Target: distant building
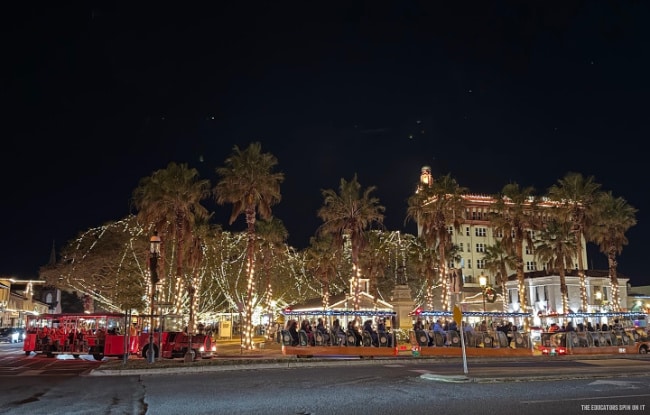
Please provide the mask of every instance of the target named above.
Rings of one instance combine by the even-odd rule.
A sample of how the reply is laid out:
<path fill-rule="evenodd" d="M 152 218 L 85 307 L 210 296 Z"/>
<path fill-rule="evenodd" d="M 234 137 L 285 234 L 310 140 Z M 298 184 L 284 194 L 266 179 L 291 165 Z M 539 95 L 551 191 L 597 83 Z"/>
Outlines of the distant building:
<path fill-rule="evenodd" d="M 45 284 L 45 281 L 35 280 L 26 280 L 11 278 L 0 278 L 0 327 L 24 327 L 27 315 L 49 313 L 49 305 L 41 300 L 36 293 L 36 288 Z"/>
<path fill-rule="evenodd" d="M 485 265 L 484 255 L 488 246 L 494 245 L 500 237 L 491 226 L 489 216 L 496 201 L 492 196 L 468 194 L 462 196 L 466 204 L 460 231 L 451 226 L 448 228 L 453 244 L 458 247 L 458 258 L 447 263 L 447 270 L 462 271 L 463 286 L 461 295 L 452 295 L 452 304 L 459 303 L 468 311 L 482 311 L 483 307 L 482 289 L 479 283 L 479 276 L 484 275 L 487 279 L 486 283 L 494 288 L 498 293 L 495 302 L 484 305 L 488 311 L 504 311 L 503 302 L 506 301 L 508 312 L 530 312 L 535 314 L 561 310 L 561 302 L 559 276 L 547 271 L 542 264 L 538 264 L 534 252 L 524 247 L 523 258 L 529 310 L 520 310 L 515 270 L 507 268 L 506 294 L 501 293 L 501 287 L 496 283 L 494 275 L 490 275 Z M 585 270 L 589 310 L 580 310 L 590 312 L 605 311 L 611 307 L 611 290 L 609 277 L 607 271 Z M 580 292 L 579 279 L 576 264 L 574 269 L 567 270 L 566 280 L 569 297 L 569 309 L 577 312 L 580 306 Z M 619 293 L 621 309 L 627 309 L 627 283 L 629 279 L 619 274 Z M 423 166 L 420 175 L 420 186 L 429 186 L 434 180 L 429 166 Z M 588 264 L 586 241 L 583 239 L 581 256 L 584 264 Z M 546 200 L 540 203 L 541 208 L 556 206 L 554 202 Z M 434 301 L 435 309 L 441 309 L 441 299 L 437 297 Z M 529 229 L 534 240 L 534 231 Z M 418 225 L 418 236 L 422 228 Z M 575 257 L 573 263 L 579 263 Z"/>

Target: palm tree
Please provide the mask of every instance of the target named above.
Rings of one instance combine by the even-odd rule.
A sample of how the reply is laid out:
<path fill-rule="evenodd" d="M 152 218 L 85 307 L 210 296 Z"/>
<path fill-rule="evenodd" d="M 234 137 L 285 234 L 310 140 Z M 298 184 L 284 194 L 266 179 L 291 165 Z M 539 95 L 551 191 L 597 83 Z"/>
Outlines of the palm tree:
<path fill-rule="evenodd" d="M 261 220 L 256 222 L 256 233 L 259 238 L 260 247 L 258 251 L 260 255 L 262 274 L 265 278 L 265 282 L 266 296 L 265 301 L 268 313 L 271 313 L 271 304 L 273 297 L 273 283 L 274 278 L 273 267 L 274 263 L 281 261 L 286 255 L 286 242 L 289 235 L 287 230 L 282 221 L 274 217 L 267 220 Z"/>
<path fill-rule="evenodd" d="M 620 255 L 624 246 L 628 244 L 628 240 L 625 234 L 629 229 L 637 223 L 636 217 L 637 209 L 628 204 L 626 200 L 621 197 L 615 198 L 611 192 L 603 192 L 598 197 L 595 204 L 596 218 L 595 224 L 590 228 L 588 236 L 590 240 L 597 244 L 602 252 L 607 256 L 612 293 L 613 311 L 620 311 L 620 306 L 619 289 L 617 275 L 617 255 Z"/>
<path fill-rule="evenodd" d="M 141 179 L 139 185 L 133 192 L 134 207 L 138 210 L 137 216 L 140 222 L 151 226 L 161 233 L 161 239 L 175 241 L 175 279 L 173 288 L 177 303 L 175 307 L 180 308 L 181 293 L 184 288 L 181 283 L 183 275 L 184 259 L 184 254 L 189 248 L 185 246 L 187 241 L 191 241 L 193 232 L 197 221 L 205 221 L 209 216 L 208 211 L 201 205 L 201 201 L 209 196 L 210 181 L 199 179 L 199 172 L 195 169 L 191 169 L 185 164 L 177 164 L 171 161 L 165 169 L 155 171 L 151 176 Z M 161 255 L 163 261 L 165 256 Z"/>
<path fill-rule="evenodd" d="M 360 255 L 360 267 L 369 280 L 369 293 L 379 298 L 383 297 L 379 289 L 379 281 L 385 274 L 390 258 L 390 248 L 389 240 L 387 236 L 391 235 L 387 232 L 376 230 L 368 233 L 367 244 L 367 249 L 363 250 Z"/>
<path fill-rule="evenodd" d="M 415 292 L 424 292 L 421 294 L 416 294 L 415 299 L 418 304 L 425 304 L 427 309 L 434 310 L 434 290 L 436 282 L 435 275 L 439 264 L 438 253 L 433 245 L 420 236 L 414 241 L 413 245 L 409 247 L 409 265 L 415 275 L 420 276 L 424 276 L 424 282 L 421 278 L 411 282 L 419 284 Z"/>
<path fill-rule="evenodd" d="M 369 195 L 377 188 L 370 186 L 363 193 L 356 174 L 350 182 L 342 178 L 340 182 L 338 195 L 333 189 L 321 190 L 324 198 L 324 205 L 318 210 L 318 215 L 324 222 L 318 229 L 319 234 L 331 234 L 340 246 L 348 238 L 351 245 L 353 294 L 354 298 L 353 302 L 355 311 L 359 309 L 360 291 L 360 280 L 359 255 L 366 242 L 366 230 L 370 228 L 373 223 L 382 224 L 384 207 L 379 204 L 379 199 Z"/>
<path fill-rule="evenodd" d="M 468 192 L 467 188 L 462 187 L 448 174 L 424 186 L 420 185 L 417 192 L 408 199 L 407 220 L 414 220 L 421 231 L 419 232 L 429 248 L 436 247 L 438 251 L 440 281 L 442 282 L 442 306 L 444 311 L 449 311 L 449 297 L 450 293 L 449 278 L 447 274 L 446 265 L 452 245 L 452 239 L 448 227 L 452 227 L 458 232 L 463 219 L 465 202 L 462 195 Z"/>
<path fill-rule="evenodd" d="M 306 267 L 321 283 L 323 287 L 322 295 L 323 297 L 323 309 L 329 308 L 330 288 L 331 282 L 335 279 L 338 272 L 341 261 L 341 252 L 334 243 L 332 235 L 317 235 L 310 238 L 310 245 L 306 250 L 305 254 Z"/>
<path fill-rule="evenodd" d="M 502 240 L 496 239 L 494 245 L 487 245 L 483 258 L 485 262 L 485 266 L 488 271 L 496 275 L 495 282 L 500 286 L 502 295 L 503 311 L 508 312 L 507 291 L 506 284 L 508 277 L 508 268 L 515 269 L 516 265 L 516 260 L 514 256 L 510 255 L 503 245 Z"/>
<path fill-rule="evenodd" d="M 225 166 L 216 168 L 216 172 L 221 178 L 214 189 L 215 199 L 218 204 L 231 203 L 233 207 L 229 222 L 230 226 L 243 212 L 247 227 L 247 246 L 246 250 L 247 268 L 247 296 L 243 311 L 244 319 L 244 347 L 251 350 L 253 346 L 253 327 L 252 316 L 256 293 L 254 273 L 255 259 L 255 224 L 258 213 L 261 219 L 270 219 L 272 215 L 271 207 L 281 201 L 280 185 L 284 179 L 284 173 L 272 172 L 278 163 L 276 157 L 269 153 L 262 153 L 260 142 L 253 142 L 244 151 L 235 145 L 231 156 L 225 160 Z"/>
<path fill-rule="evenodd" d="M 564 207 L 564 211 L 569 217 L 572 224 L 572 229 L 577 245 L 577 255 L 578 271 L 580 286 L 581 310 L 586 312 L 588 305 L 588 299 L 584 267 L 583 250 L 583 242 L 585 239 L 586 228 L 591 225 L 592 207 L 601 185 L 595 182 L 593 175 L 587 178 L 578 173 L 568 172 L 563 179 L 558 180 L 558 184 L 551 186 L 548 190 L 548 195 L 550 199 L 560 203 Z"/>
<path fill-rule="evenodd" d="M 502 236 L 502 243 L 507 252 L 515 257 L 515 267 L 517 275 L 519 300 L 521 313 L 528 311 L 523 258 L 524 243 L 532 250 L 533 242 L 530 231 L 537 229 L 538 218 L 535 213 L 537 206 L 537 199 L 534 195 L 534 188 L 528 187 L 521 189 L 517 183 L 511 183 L 504 186 L 500 195 L 496 196 L 495 211 L 490 215 L 494 231 Z M 528 329 L 528 319 L 524 319 L 524 327 Z"/>
<path fill-rule="evenodd" d="M 568 311 L 568 291 L 566 281 L 566 269 L 573 266 L 573 259 L 578 252 L 577 242 L 574 236 L 572 223 L 556 219 L 552 219 L 545 224 L 539 234 L 539 238 L 535 242 L 535 255 L 542 263 L 547 264 L 549 268 L 555 270 L 559 273 L 560 281 L 560 288 L 562 300 L 562 307 L 561 314 L 566 314 Z"/>

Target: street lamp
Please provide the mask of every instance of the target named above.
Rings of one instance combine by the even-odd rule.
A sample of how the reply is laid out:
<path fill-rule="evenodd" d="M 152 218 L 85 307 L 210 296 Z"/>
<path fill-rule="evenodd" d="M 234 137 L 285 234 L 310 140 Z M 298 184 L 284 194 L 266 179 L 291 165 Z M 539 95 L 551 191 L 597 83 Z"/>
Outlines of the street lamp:
<path fill-rule="evenodd" d="M 485 292 L 487 285 L 487 278 L 482 272 L 479 278 L 479 282 L 481 289 L 482 293 L 483 307 L 483 311 L 485 314 L 486 310 L 486 302 L 485 298 L 486 294 Z"/>
<path fill-rule="evenodd" d="M 150 303 L 151 311 L 149 334 L 149 343 L 147 355 L 148 361 L 150 363 L 155 363 L 155 350 L 153 337 L 154 337 L 153 331 L 154 327 L 154 309 L 155 287 L 159 280 L 157 266 L 157 262 L 160 255 L 160 248 L 161 240 L 156 230 L 150 238 L 150 266 L 151 288 L 151 299 Z"/>

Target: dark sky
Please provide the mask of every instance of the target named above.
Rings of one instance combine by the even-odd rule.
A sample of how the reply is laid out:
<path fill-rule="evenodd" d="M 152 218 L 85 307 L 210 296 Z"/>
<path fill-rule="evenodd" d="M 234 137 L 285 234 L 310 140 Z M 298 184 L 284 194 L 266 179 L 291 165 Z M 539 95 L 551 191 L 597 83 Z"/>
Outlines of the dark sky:
<path fill-rule="evenodd" d="M 333 6 L 326 2 L 219 2 L 210 8 L 179 6 L 54 6 L 33 4 L 3 7 L 2 124 L 1 275 L 36 278 L 38 268 L 48 261 L 53 240 L 59 248 L 81 231 L 130 214 L 130 197 L 139 180 L 173 161 L 197 168 L 203 177 L 217 183 L 216 169 L 231 153 L 233 146 L 258 141 L 279 160 L 278 169 L 286 174 L 282 202 L 273 209 L 289 230 L 291 245 L 304 249 L 320 222 L 315 213 L 322 204 L 321 188 L 337 189 L 341 178 L 351 179 L 356 172 L 363 187 L 373 186 L 386 211 L 385 223 L 389 229 L 416 232 L 412 223 L 404 227 L 406 200 L 413 190 L 422 165 L 431 165 L 435 176 L 449 173 L 474 193 L 496 194 L 509 181 L 536 188 L 540 195 L 571 170 L 590 176 L 638 209 L 638 225 L 628 232 L 629 242 L 619 259 L 619 270 L 636 285 L 650 284 L 643 261 L 648 199 L 644 186 L 646 159 L 641 148 L 646 138 L 650 64 L 649 1 L 528 1 L 460 2 L 400 1 L 388 7 L 369 1 Z M 224 224 L 231 208 L 211 205 L 219 222 Z M 595 250 L 589 264 L 602 270 L 605 257 Z M 242 230 L 242 220 L 225 229 Z"/>

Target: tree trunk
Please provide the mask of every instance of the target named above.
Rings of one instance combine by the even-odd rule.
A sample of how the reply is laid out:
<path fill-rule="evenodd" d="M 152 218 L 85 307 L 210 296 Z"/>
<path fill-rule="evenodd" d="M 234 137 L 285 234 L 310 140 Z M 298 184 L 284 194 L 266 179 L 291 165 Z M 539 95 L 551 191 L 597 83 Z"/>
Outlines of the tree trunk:
<path fill-rule="evenodd" d="M 580 227 L 575 234 L 577 243 L 578 253 L 578 271 L 580 288 L 581 306 L 581 312 L 588 312 L 588 298 L 586 284 L 586 278 L 584 268 L 584 263 L 582 255 L 582 230 Z"/>
<path fill-rule="evenodd" d="M 255 288 L 254 278 L 255 254 L 255 211 L 250 208 L 246 210 L 247 236 L 247 294 L 243 310 L 244 316 L 243 328 L 244 342 L 243 347 L 248 350 L 253 349 L 253 323 L 252 319 Z"/>
<path fill-rule="evenodd" d="M 608 262 L 612 295 L 612 311 L 620 311 L 619 286 L 617 276 L 617 269 L 616 250 L 614 247 L 610 247 L 608 251 Z"/>

